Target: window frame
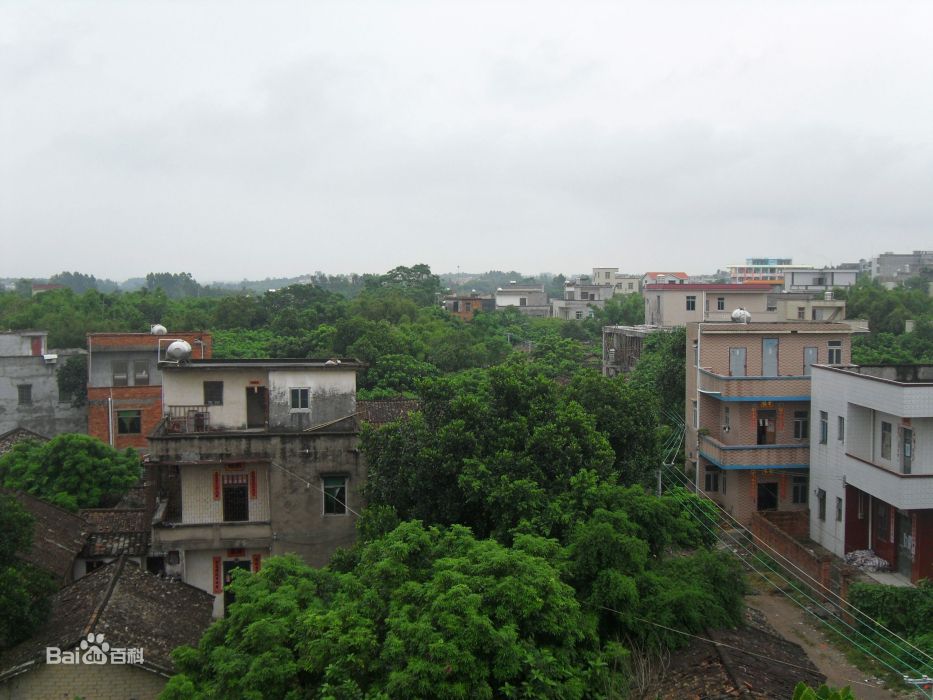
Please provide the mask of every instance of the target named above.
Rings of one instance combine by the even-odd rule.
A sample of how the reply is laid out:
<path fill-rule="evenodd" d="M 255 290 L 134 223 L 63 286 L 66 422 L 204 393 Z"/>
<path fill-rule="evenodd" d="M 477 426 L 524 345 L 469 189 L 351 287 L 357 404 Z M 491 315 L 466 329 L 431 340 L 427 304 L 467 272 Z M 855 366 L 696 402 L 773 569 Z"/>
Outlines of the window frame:
<path fill-rule="evenodd" d="M 204 406 L 224 406 L 224 382 L 221 380 L 204 380 L 202 383 Z M 211 394 L 219 389 L 219 399 L 216 397 L 209 397 L 209 387 L 212 391 Z"/>
<path fill-rule="evenodd" d="M 837 440 L 844 443 L 845 437 L 845 417 L 841 415 L 837 417 Z"/>
<path fill-rule="evenodd" d="M 880 457 L 882 459 L 889 461 L 891 461 L 893 439 L 893 435 L 892 431 L 893 427 L 892 423 L 885 421 L 881 421 Z"/>
<path fill-rule="evenodd" d="M 321 476 L 322 504 L 322 515 L 327 516 L 345 516 L 349 514 L 349 509 L 347 504 L 349 476 L 344 474 L 327 474 Z M 328 492 L 335 489 L 337 490 L 337 495 Z M 328 481 L 333 482 L 328 485 Z"/>
<path fill-rule="evenodd" d="M 17 406 L 28 406 L 33 404 L 32 389 L 32 383 L 17 384 Z"/>
<path fill-rule="evenodd" d="M 842 364 L 842 340 L 831 340 L 827 342 L 827 364 L 832 365 Z"/>
<path fill-rule="evenodd" d="M 720 296 L 722 297 L 717 297 L 717 311 L 724 311 L 725 309 L 725 297 Z"/>
<path fill-rule="evenodd" d="M 821 488 L 817 490 L 816 496 L 818 507 L 818 516 L 819 520 L 824 521 L 826 520 L 826 491 Z"/>
<path fill-rule="evenodd" d="M 836 522 L 842 522 L 843 518 L 843 499 L 837 495 L 835 505 L 835 518 Z"/>
<path fill-rule="evenodd" d="M 116 387 L 121 387 L 130 386 L 129 381 L 129 360 L 112 359 L 111 362 L 111 386 Z M 117 369 L 122 366 L 122 372 Z"/>
<path fill-rule="evenodd" d="M 819 411 L 820 421 L 820 432 L 819 443 L 825 445 L 828 441 L 828 412 L 824 411 Z"/>
<path fill-rule="evenodd" d="M 696 311 L 696 295 L 686 295 L 686 301 L 685 305 L 686 307 L 686 311 Z"/>
<path fill-rule="evenodd" d="M 221 505 L 223 522 L 246 522 L 250 520 L 249 478 L 247 474 L 223 474 L 221 478 Z M 235 515 L 242 515 L 245 517 L 231 517 Z M 236 511 L 242 508 L 242 512 Z"/>
<path fill-rule="evenodd" d="M 116 411 L 117 435 L 142 435 L 142 409 L 124 409 Z"/>
<path fill-rule="evenodd" d="M 705 471 L 704 480 L 704 491 L 711 492 L 719 492 L 720 488 L 720 480 L 719 482 L 720 473 L 718 470 L 714 470 L 709 467 L 707 467 Z"/>
<path fill-rule="evenodd" d="M 135 359 L 132 361 L 133 371 L 133 386 L 149 386 L 151 377 L 149 363 L 149 359 Z M 142 381 L 140 378 L 142 375 Z"/>
<path fill-rule="evenodd" d="M 809 484 L 809 480 L 807 476 L 792 476 L 792 504 L 806 504 L 808 499 L 807 494 Z"/>
<path fill-rule="evenodd" d="M 809 440 L 809 411 L 803 410 L 794 410 L 793 425 L 793 437 L 796 439 Z"/>
<path fill-rule="evenodd" d="M 289 398 L 290 412 L 295 413 L 305 413 L 310 412 L 310 387 L 289 387 Z M 297 397 L 297 406 L 296 404 Z"/>

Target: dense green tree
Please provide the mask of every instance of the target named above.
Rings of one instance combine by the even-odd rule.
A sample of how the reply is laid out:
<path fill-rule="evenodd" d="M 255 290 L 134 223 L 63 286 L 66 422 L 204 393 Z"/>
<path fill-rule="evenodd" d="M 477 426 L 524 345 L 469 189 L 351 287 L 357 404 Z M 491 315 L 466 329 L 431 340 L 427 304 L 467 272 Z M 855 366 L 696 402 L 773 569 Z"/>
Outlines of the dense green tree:
<path fill-rule="evenodd" d="M 48 597 L 56 588 L 50 575 L 17 558 L 28 551 L 32 544 L 34 519 L 23 508 L 14 496 L 0 492 L 0 544 L 0 609 L 4 610 L 0 618 L 0 650 L 12 646 L 26 638 L 46 619 L 49 610 Z"/>
<path fill-rule="evenodd" d="M 666 421 L 669 415 L 683 416 L 684 407 L 686 359 L 686 332 L 684 326 L 668 331 L 662 331 L 649 334 L 644 340 L 641 356 L 631 374 L 630 379 L 635 385 L 646 389 L 657 398 L 662 419 Z"/>
<path fill-rule="evenodd" d="M 197 649 L 181 648 L 174 655 L 180 674 L 169 680 L 163 699 L 222 697 L 264 698 L 375 697 L 543 697 L 580 698 L 605 675 L 591 614 L 580 608 L 572 588 L 560 580 L 556 548 L 537 538 L 522 537 L 511 547 L 476 539 L 463 527 L 441 529 L 410 522 L 359 547 L 354 564 L 344 572 L 311 569 L 292 557 L 270 559 L 259 573 L 237 576 L 232 586 L 236 599 L 227 616 L 210 627 Z"/>
<path fill-rule="evenodd" d="M 60 397 L 68 397 L 73 407 L 80 407 L 86 405 L 87 395 L 87 354 L 70 355 L 57 369 L 56 378 Z"/>
<path fill-rule="evenodd" d="M 7 488 L 18 489 L 70 509 L 93 508 L 111 505 L 131 486 L 138 481 L 142 472 L 138 453 L 131 449 L 121 452 L 93 437 L 79 434 L 61 434 L 47 442 L 25 441 L 18 443 L 0 458 L 0 484 Z"/>

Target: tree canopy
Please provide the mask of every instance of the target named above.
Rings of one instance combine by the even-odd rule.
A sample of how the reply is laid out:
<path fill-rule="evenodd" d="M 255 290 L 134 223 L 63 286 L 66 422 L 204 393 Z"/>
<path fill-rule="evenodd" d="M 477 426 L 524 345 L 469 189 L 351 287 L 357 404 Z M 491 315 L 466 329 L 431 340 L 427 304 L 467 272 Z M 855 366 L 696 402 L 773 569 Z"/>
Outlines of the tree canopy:
<path fill-rule="evenodd" d="M 19 442 L 0 458 L 0 484 L 7 488 L 21 490 L 71 510 L 112 505 L 140 478 L 142 470 L 138 453 L 131 449 L 121 452 L 93 437 L 80 434 L 61 434 L 44 443 L 30 440 Z"/>

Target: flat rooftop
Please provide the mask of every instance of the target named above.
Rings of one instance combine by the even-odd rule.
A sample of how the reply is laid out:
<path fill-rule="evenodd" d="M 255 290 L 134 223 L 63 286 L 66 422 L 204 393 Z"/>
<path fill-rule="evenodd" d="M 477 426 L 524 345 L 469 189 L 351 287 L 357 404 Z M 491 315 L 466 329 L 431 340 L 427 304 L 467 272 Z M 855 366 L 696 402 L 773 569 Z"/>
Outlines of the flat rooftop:
<path fill-rule="evenodd" d="M 927 364 L 891 364 L 887 365 L 859 365 L 837 366 L 821 366 L 822 368 L 838 372 L 857 375 L 868 378 L 904 384 L 933 385 L 933 365 Z"/>
<path fill-rule="evenodd" d="M 161 370 L 202 370 L 248 368 L 308 368 L 332 370 L 337 369 L 358 369 L 365 368 L 365 364 L 354 358 L 265 358 L 261 359 L 217 358 L 210 359 L 191 359 L 183 362 L 161 361 L 157 364 Z"/>

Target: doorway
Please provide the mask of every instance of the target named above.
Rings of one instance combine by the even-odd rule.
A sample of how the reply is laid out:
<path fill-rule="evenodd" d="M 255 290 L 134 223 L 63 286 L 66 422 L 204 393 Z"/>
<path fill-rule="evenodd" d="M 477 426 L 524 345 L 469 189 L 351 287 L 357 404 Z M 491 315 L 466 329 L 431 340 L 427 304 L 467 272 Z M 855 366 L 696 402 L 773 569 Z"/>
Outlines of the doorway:
<path fill-rule="evenodd" d="M 236 560 L 234 561 L 223 561 L 223 568 L 224 594 L 224 607 L 225 613 L 228 608 L 235 600 L 235 596 L 228 588 L 232 578 L 232 572 L 237 569 L 243 569 L 247 571 L 251 571 L 251 565 L 249 560 L 243 561 Z"/>
<path fill-rule="evenodd" d="M 898 511 L 896 517 L 896 531 L 897 551 L 896 555 L 897 563 L 897 572 L 909 579 L 911 578 L 913 561 L 913 536 L 911 519 L 909 514 Z"/>
<path fill-rule="evenodd" d="M 771 445 L 776 443 L 776 412 L 773 410 L 759 410 L 757 416 L 757 445 Z"/>
<path fill-rule="evenodd" d="M 778 485 L 775 481 L 768 483 L 758 483 L 757 488 L 757 511 L 770 511 L 777 510 L 778 506 Z"/>
<path fill-rule="evenodd" d="M 267 399 L 268 391 L 266 387 L 258 386 L 246 387 L 247 428 L 264 428 L 267 422 L 266 418 L 267 410 Z"/>

